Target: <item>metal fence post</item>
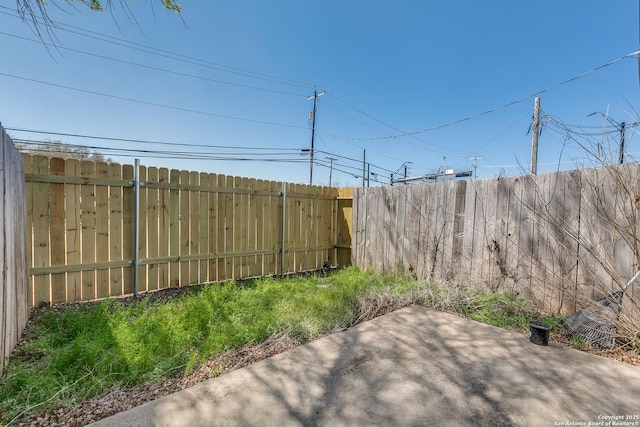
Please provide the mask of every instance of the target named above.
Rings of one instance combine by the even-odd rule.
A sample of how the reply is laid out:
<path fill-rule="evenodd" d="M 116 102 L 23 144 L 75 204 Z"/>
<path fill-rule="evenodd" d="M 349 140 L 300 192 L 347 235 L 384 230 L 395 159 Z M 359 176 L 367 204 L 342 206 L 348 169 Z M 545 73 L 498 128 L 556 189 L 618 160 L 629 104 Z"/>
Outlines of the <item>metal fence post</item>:
<path fill-rule="evenodd" d="M 139 222 L 140 200 L 140 178 L 139 174 L 140 164 L 140 159 L 135 159 L 134 172 L 134 254 L 133 264 L 134 272 L 134 295 L 136 298 L 138 294 L 139 280 L 138 276 L 139 266 Z"/>
<path fill-rule="evenodd" d="M 284 277 L 284 269 L 285 261 L 284 263 L 285 251 L 285 242 L 286 222 L 285 224 L 286 216 L 286 185 L 284 181 L 282 184 L 282 190 L 281 194 L 282 200 L 282 208 L 281 223 L 282 231 L 281 254 L 281 277 Z"/>

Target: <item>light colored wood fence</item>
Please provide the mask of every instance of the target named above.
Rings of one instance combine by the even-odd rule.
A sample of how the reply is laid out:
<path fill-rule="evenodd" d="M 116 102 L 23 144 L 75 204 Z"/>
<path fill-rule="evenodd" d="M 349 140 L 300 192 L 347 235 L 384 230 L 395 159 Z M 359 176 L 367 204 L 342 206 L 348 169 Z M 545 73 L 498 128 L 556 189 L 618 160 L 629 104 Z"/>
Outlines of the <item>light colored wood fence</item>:
<path fill-rule="evenodd" d="M 140 167 L 139 256 L 138 288 L 141 293 L 169 287 L 297 272 L 350 263 L 351 215 L 348 190 L 276 182 L 154 167 Z M 31 306 L 46 302 L 82 301 L 129 294 L 134 292 L 134 166 L 33 156 L 24 154 L 28 229 L 32 235 L 29 295 Z"/>
<path fill-rule="evenodd" d="M 355 189 L 353 199 L 354 221 L 353 263 L 358 267 L 388 270 L 399 268 L 417 277 L 442 281 L 457 280 L 461 282 L 517 290 L 522 296 L 534 299 L 545 311 L 569 313 L 583 306 L 587 299 L 596 299 L 623 287 L 639 268 L 640 240 L 640 168 L 636 163 L 622 166 L 490 180 L 453 181 L 414 186 L 399 186 Z M 626 293 L 640 303 L 639 283 Z"/>
<path fill-rule="evenodd" d="M 0 125 L 0 196 L 2 200 L 0 207 L 0 320 L 0 374 L 4 368 L 6 359 L 10 354 L 17 343 L 28 320 L 29 312 L 27 293 L 28 276 L 27 271 L 27 247 L 24 175 L 22 158 L 3 128 Z"/>

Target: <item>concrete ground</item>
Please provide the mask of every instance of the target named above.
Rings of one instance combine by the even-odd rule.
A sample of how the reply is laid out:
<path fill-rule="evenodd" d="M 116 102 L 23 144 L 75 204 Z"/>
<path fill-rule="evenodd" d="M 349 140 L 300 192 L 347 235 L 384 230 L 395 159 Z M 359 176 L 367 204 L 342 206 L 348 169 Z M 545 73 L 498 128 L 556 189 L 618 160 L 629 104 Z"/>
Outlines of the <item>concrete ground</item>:
<path fill-rule="evenodd" d="M 552 344 L 546 347 L 530 343 L 527 336 L 418 306 L 412 306 L 305 345 L 98 422 L 94 426 L 405 426 L 423 425 L 452 426 L 509 426 L 608 425 L 640 425 L 640 368 Z"/>

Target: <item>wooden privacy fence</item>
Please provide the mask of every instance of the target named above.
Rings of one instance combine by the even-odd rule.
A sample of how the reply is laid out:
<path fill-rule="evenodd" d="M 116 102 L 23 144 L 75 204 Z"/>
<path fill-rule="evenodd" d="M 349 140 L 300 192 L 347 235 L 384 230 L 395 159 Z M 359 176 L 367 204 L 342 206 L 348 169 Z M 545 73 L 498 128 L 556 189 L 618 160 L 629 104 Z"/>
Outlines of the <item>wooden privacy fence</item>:
<path fill-rule="evenodd" d="M 390 270 L 398 267 L 417 277 L 489 285 L 495 288 L 511 288 L 537 301 L 540 307 L 548 311 L 569 313 L 583 306 L 587 300 L 601 297 L 623 287 L 639 268 L 640 241 L 640 167 L 636 163 L 623 166 L 488 180 L 453 181 L 414 186 L 402 186 L 355 189 L 353 199 L 354 218 L 352 255 L 355 266 Z M 640 303 L 639 284 L 626 293 Z"/>
<path fill-rule="evenodd" d="M 26 175 L 27 222 L 31 240 L 29 300 L 32 305 L 48 302 L 81 301 L 134 293 L 134 259 L 138 266 L 138 291 L 143 292 L 176 286 L 296 272 L 350 263 L 350 247 L 351 200 L 348 190 L 292 184 L 153 167 L 139 167 L 139 241 L 137 259 L 134 252 L 135 218 L 134 166 L 109 163 L 23 155 Z"/>
<path fill-rule="evenodd" d="M 0 208 L 0 313 L 0 374 L 4 368 L 6 359 L 11 353 L 20 337 L 28 319 L 29 311 L 27 292 L 28 277 L 27 270 L 27 258 L 28 250 L 27 245 L 24 176 L 22 159 L 4 129 L 0 125 L 0 194 L 2 201 Z"/>

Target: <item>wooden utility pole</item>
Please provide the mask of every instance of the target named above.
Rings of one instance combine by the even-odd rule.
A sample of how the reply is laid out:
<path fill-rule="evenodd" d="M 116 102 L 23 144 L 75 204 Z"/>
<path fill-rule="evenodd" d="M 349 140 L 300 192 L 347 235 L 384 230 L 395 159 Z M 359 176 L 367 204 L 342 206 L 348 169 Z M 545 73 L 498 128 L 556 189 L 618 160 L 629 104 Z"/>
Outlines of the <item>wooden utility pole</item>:
<path fill-rule="evenodd" d="M 314 86 L 314 96 L 307 97 L 307 101 L 313 99 L 313 109 L 310 113 L 310 118 L 312 121 L 311 150 L 310 148 L 310 172 L 309 185 L 312 185 L 313 177 L 314 150 L 315 123 L 316 109 L 318 97 L 325 95 L 326 91 L 319 94 L 318 95 L 317 90 Z"/>
<path fill-rule="evenodd" d="M 538 144 L 539 131 L 540 119 L 540 98 L 536 97 L 534 101 L 534 112 L 533 116 L 532 137 L 531 167 L 531 173 L 535 175 L 537 172 L 537 166 Z"/>
<path fill-rule="evenodd" d="M 366 176 L 366 150 L 367 149 L 363 150 L 363 159 L 362 178 L 362 187 L 365 187 L 366 180 L 365 182 Z"/>

